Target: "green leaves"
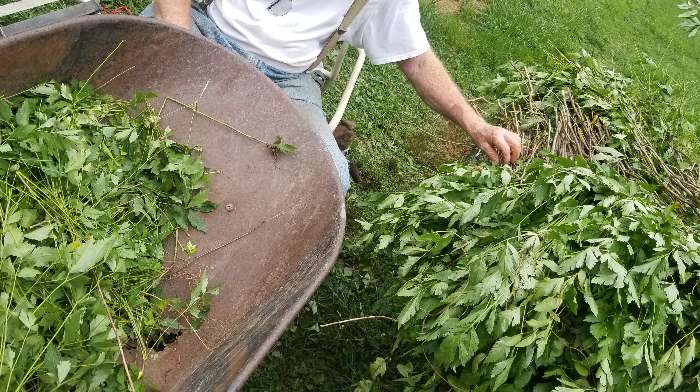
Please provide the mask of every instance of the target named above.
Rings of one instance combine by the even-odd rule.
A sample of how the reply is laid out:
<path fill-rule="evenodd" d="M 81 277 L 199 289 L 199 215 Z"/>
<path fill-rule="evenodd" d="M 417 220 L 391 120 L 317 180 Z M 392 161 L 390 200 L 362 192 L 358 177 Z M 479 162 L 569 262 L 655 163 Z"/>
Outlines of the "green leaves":
<path fill-rule="evenodd" d="M 278 136 L 275 142 L 269 145 L 269 149 L 270 148 L 274 154 L 290 154 L 296 150 L 296 146 L 292 144 L 286 143 L 281 136 Z"/>
<path fill-rule="evenodd" d="M 98 240 L 90 239 L 86 242 L 80 245 L 74 255 L 73 260 L 69 267 L 69 273 L 84 273 L 104 259 L 113 247 L 116 241 L 117 240 L 113 237 Z"/>
<path fill-rule="evenodd" d="M 369 366 L 370 371 L 370 375 L 372 379 L 377 379 L 385 374 L 387 369 L 387 365 L 385 359 L 381 357 L 377 357 L 373 363 Z"/>
<path fill-rule="evenodd" d="M 25 238 L 40 242 L 48 238 L 52 231 L 54 226 L 53 224 L 49 224 L 44 226 L 25 234 L 24 236 Z"/>
<path fill-rule="evenodd" d="M 533 161 L 514 173 L 509 169 L 451 165 L 410 191 L 377 198 L 378 217 L 361 225 L 367 233 L 354 243 L 370 256 L 395 264 L 403 283 L 396 294 L 403 306 L 397 318 L 402 359 L 413 358 L 413 364 L 421 369 L 424 353 L 453 389 L 493 391 L 536 390 L 597 390 L 602 392 L 635 391 L 677 388 L 700 372 L 700 364 L 695 359 L 694 335 L 700 320 L 695 291 L 689 277 L 700 277 L 700 246 L 694 239 L 694 230 L 640 183 L 628 181 L 611 171 L 605 163 L 550 157 Z M 424 376 L 425 387 L 435 387 L 441 380 Z M 616 152 L 603 148 L 598 152 L 616 158 Z M 672 349 L 665 363 L 665 350 L 677 344 L 677 355 Z M 429 375 L 435 372 L 430 368 L 422 368 Z"/>
<path fill-rule="evenodd" d="M 166 131 L 158 128 L 153 111 L 141 97 L 126 102 L 99 95 L 90 86 L 79 83 L 47 82 L 11 99 L 0 98 L 0 248 L 0 381 L 7 390 L 119 391 L 128 389 L 122 366 L 114 364 L 120 353 L 116 336 L 138 356 L 171 340 L 164 314 L 182 313 L 195 328 L 206 318 L 210 298 L 216 293 L 204 275 L 189 299 L 162 298 L 159 286 L 163 273 L 164 242 L 177 226 L 205 229 L 200 212 L 209 212 L 215 207 L 208 199 L 208 180 L 203 163 L 193 150 L 168 139 Z M 95 292 L 98 281 L 103 294 Z"/>
<path fill-rule="evenodd" d="M 0 120 L 8 122 L 12 119 L 12 111 L 9 106 L 7 102 L 5 102 L 4 98 L 0 98 Z"/>
<path fill-rule="evenodd" d="M 71 362 L 67 360 L 63 360 L 58 363 L 57 368 L 57 377 L 58 383 L 59 385 L 63 383 L 63 382 L 66 378 L 71 368 Z"/>
<path fill-rule="evenodd" d="M 634 80 L 603 64 L 585 51 L 569 56 L 561 55 L 542 65 L 530 65 L 511 61 L 500 68 L 497 77 L 484 83 L 479 89 L 490 102 L 487 109 L 499 124 L 509 128 L 522 130 L 523 154 L 526 160 L 537 156 L 543 145 L 554 154 L 600 162 L 627 178 L 639 178 L 658 188 L 661 195 L 695 214 L 700 214 L 700 199 L 696 196 L 700 191 L 700 135 L 695 130 L 693 110 L 683 97 L 682 88 L 674 91 L 673 82 L 648 83 L 641 78 Z M 543 201 L 544 193 L 554 185 L 557 195 L 568 193 L 570 187 L 587 187 L 591 185 L 584 179 L 572 183 L 572 177 L 564 177 L 562 181 L 543 181 L 535 200 Z M 680 6 L 686 11 L 681 16 L 692 35 L 700 30 L 700 3 L 696 0 L 690 0 Z M 619 184 L 611 180 L 606 185 L 620 194 Z"/>
<path fill-rule="evenodd" d="M 25 126 L 29 125 L 29 118 L 32 111 L 32 105 L 30 100 L 24 100 L 21 105 L 17 111 L 15 115 L 15 120 L 18 126 Z"/>
<path fill-rule="evenodd" d="M 700 31 L 700 3 L 696 0 L 688 0 L 687 2 L 679 4 L 678 6 L 683 12 L 677 16 L 682 19 L 680 26 L 689 31 L 688 36 L 693 37 L 697 36 Z"/>

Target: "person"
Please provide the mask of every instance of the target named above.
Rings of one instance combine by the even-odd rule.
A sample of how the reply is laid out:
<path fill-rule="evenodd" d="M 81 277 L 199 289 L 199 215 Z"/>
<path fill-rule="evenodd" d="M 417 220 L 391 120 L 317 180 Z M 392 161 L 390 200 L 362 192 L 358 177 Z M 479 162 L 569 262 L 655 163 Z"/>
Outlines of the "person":
<path fill-rule="evenodd" d="M 287 94 L 299 112 L 315 132 L 320 135 L 338 170 L 341 185 L 346 194 L 350 186 L 348 163 L 336 144 L 321 105 L 321 74 L 314 70 L 327 41 L 333 36 L 353 5 L 353 0 L 215 0 L 208 5 L 188 0 L 156 0 L 141 14 L 168 22 L 203 35 L 244 58 L 268 77 Z M 521 152 L 521 141 L 518 135 L 506 129 L 488 123 L 470 105 L 430 46 L 420 21 L 419 0 L 367 0 L 340 38 L 354 46 L 365 50 L 369 59 L 376 65 L 396 63 L 408 81 L 427 105 L 463 129 L 495 164 L 514 164 Z"/>

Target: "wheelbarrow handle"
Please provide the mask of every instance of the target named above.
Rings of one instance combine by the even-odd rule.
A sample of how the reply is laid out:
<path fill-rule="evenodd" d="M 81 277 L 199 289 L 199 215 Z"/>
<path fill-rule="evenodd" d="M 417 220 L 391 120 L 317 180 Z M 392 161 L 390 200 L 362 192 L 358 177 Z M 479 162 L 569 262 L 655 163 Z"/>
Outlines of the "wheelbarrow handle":
<path fill-rule="evenodd" d="M 28 19 L 6 26 L 0 26 L 0 39 L 36 29 L 48 26 L 77 17 L 87 15 L 94 14 L 100 11 L 101 7 L 98 0 L 89 0 L 85 1 L 81 0 L 78 4 L 62 9 Z"/>

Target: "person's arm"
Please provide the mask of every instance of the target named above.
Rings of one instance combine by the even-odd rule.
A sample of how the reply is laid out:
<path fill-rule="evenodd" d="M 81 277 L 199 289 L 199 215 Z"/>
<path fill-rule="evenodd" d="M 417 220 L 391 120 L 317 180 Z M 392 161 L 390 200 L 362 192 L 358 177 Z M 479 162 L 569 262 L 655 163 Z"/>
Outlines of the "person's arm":
<path fill-rule="evenodd" d="M 398 65 L 424 102 L 436 111 L 469 133 L 477 146 L 483 150 L 494 163 L 505 164 L 513 164 L 521 154 L 521 141 L 518 135 L 503 128 L 491 125 L 484 120 L 469 104 L 440 61 L 431 49 L 424 54 L 399 62 Z"/>
<path fill-rule="evenodd" d="M 177 25 L 188 30 L 192 28 L 191 13 L 191 0 L 155 0 L 155 15 L 157 19 L 160 19 Z"/>

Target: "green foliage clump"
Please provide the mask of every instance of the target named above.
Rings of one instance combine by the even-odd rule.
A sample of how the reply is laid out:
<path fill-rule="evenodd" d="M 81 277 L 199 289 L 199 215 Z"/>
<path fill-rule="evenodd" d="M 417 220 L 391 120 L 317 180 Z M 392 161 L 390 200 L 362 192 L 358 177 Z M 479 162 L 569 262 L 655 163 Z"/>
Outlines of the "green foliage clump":
<path fill-rule="evenodd" d="M 572 157 L 580 155 L 593 160 L 598 154 L 597 146 L 608 146 L 622 152 L 626 158 L 616 164 L 617 171 L 629 178 L 637 178 L 659 187 L 666 196 L 696 213 L 700 212 L 700 132 L 694 123 L 694 113 L 685 100 L 686 91 L 668 84 L 646 83 L 641 80 L 634 80 L 606 66 L 584 51 L 574 58 L 558 57 L 550 65 L 536 66 L 515 62 L 500 67 L 499 76 L 483 84 L 479 91 L 494 102 L 489 108 L 490 115 L 506 127 L 518 131 L 523 135 L 526 158 L 532 158 L 545 149 L 557 155 Z"/>
<path fill-rule="evenodd" d="M 411 191 L 389 195 L 377 204 L 380 216 L 371 222 L 361 222 L 367 232 L 355 245 L 357 249 L 396 265 L 404 283 L 397 293 L 404 306 L 397 319 L 401 333 L 394 356 L 407 391 L 435 391 L 447 384 L 454 391 L 644 391 L 697 389 L 700 364 L 696 359 L 696 340 L 700 323 L 697 281 L 700 274 L 700 246 L 695 237 L 696 228 L 689 227 L 644 184 L 624 179 L 607 163 L 588 163 L 581 158 L 550 157 L 531 161 L 516 174 L 510 168 L 452 165 Z M 611 149 L 600 151 L 614 161 Z"/>
<path fill-rule="evenodd" d="M 206 278 L 198 285 L 189 304 L 160 298 L 159 283 L 165 272 L 161 262 L 164 256 L 163 240 L 178 227 L 204 229 L 199 213 L 214 208 L 207 195 L 208 176 L 201 160 L 192 150 L 169 139 L 169 131 L 157 127 L 158 118 L 146 103 L 147 95 L 137 95 L 132 101 L 122 101 L 101 94 L 85 83 L 66 84 L 51 82 L 39 85 L 13 98 L 0 100 L 0 360 L 0 388 L 10 391 L 92 391 L 125 390 L 133 388 L 124 371 L 120 350 L 134 349 L 145 353 L 148 348 L 164 344 L 164 334 L 174 321 L 163 319 L 165 312 L 203 316 L 207 293 Z"/>
<path fill-rule="evenodd" d="M 686 2 L 678 5 L 679 9 L 685 11 L 678 16 L 682 19 L 681 27 L 689 31 L 689 37 L 693 37 L 697 35 L 700 30 L 700 0 L 689 0 Z"/>

